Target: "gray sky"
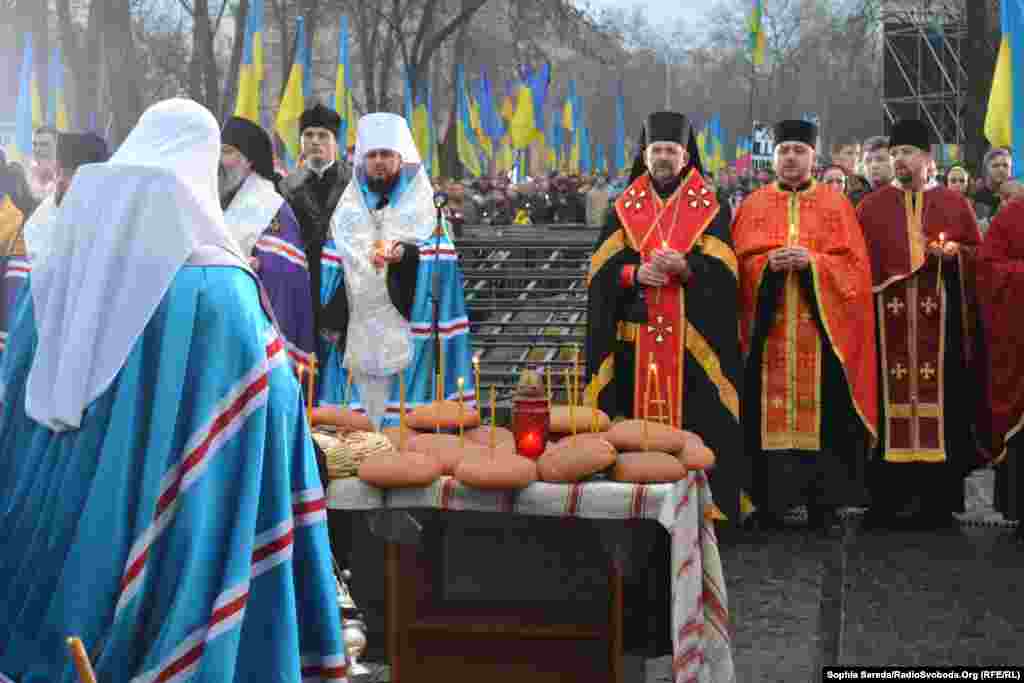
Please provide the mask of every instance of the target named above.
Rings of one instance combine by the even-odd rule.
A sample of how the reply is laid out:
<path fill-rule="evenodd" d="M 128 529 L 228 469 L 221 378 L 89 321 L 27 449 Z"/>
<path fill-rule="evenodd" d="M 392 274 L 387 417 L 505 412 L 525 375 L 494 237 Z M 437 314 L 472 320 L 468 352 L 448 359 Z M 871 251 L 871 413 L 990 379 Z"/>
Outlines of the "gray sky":
<path fill-rule="evenodd" d="M 648 12 L 648 17 L 653 24 L 660 20 L 672 22 L 680 18 L 702 17 L 709 4 L 708 0 L 576 0 L 579 5 L 591 4 L 594 8 L 617 7 L 631 9 L 636 6 L 645 7 Z"/>

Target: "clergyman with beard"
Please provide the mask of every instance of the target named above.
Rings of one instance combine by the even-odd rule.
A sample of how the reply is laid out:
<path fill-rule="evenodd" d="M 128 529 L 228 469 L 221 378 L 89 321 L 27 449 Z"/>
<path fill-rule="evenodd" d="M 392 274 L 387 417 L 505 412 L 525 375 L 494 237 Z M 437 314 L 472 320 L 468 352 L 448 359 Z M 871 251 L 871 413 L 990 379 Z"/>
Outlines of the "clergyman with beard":
<path fill-rule="evenodd" d="M 775 125 L 774 166 L 779 180 L 754 192 L 740 205 L 733 229 L 741 286 L 741 333 L 745 358 L 743 409 L 746 448 L 752 460 L 752 497 L 762 523 L 777 527 L 789 508 L 807 504 L 810 524 L 829 534 L 841 532 L 838 509 L 866 503 L 865 470 L 869 444 L 877 433 L 876 349 L 870 266 L 860 227 L 849 199 L 812 179 L 817 127 L 805 121 L 788 120 Z"/>
<path fill-rule="evenodd" d="M 315 343 L 309 272 L 298 221 L 291 208 L 274 187 L 273 155 L 271 139 L 265 130 L 251 121 L 238 117 L 231 117 L 222 130 L 222 143 L 218 177 L 220 199 L 227 227 L 258 276 L 267 294 L 277 322 L 289 346 L 289 354 L 293 362 L 309 365 L 315 351 Z"/>
<path fill-rule="evenodd" d="M 975 436 L 987 432 L 989 419 L 984 388 L 984 354 L 978 353 L 979 313 L 974 274 L 982 238 L 975 216 L 965 196 L 944 186 L 928 187 L 932 138 L 928 124 L 908 118 L 892 126 L 891 147 L 899 187 L 889 186 L 867 196 L 857 209 L 871 260 L 881 354 L 877 371 L 882 392 L 879 443 L 870 478 L 872 504 L 866 523 L 877 528 L 908 525 L 931 528 L 952 526 L 954 513 L 964 511 L 964 478 L 979 462 Z"/>
<path fill-rule="evenodd" d="M 611 207 L 591 261 L 588 277 L 587 403 L 596 395 L 601 409 L 613 417 L 640 418 L 647 415 L 698 434 L 718 456 L 711 483 L 715 501 L 731 525 L 739 520 L 739 493 L 743 478 L 743 452 L 739 423 L 741 359 L 737 336 L 737 281 L 728 206 L 719 205 L 714 192 L 705 185 L 696 140 L 687 117 L 675 112 L 658 112 L 648 116 L 628 186 Z M 627 578 L 627 619 L 630 613 L 657 614 L 657 624 L 626 623 L 627 649 L 655 641 L 659 656 L 672 653 L 668 567 L 669 541 L 665 533 L 657 533 L 649 563 L 654 575 Z M 674 399 L 665 406 L 642 404 L 650 386 L 650 394 Z M 659 594 L 648 603 L 647 585 L 650 580 Z"/>

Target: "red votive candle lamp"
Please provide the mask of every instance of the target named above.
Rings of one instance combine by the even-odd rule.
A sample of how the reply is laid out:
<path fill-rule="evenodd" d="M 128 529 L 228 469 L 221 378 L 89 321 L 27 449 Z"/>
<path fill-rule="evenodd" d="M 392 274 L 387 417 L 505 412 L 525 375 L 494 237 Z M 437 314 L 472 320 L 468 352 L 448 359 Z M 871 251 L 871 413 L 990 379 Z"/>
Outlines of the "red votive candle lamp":
<path fill-rule="evenodd" d="M 535 460 L 545 451 L 550 429 L 550 405 L 547 399 L 540 375 L 532 371 L 525 371 L 520 379 L 513 405 L 512 429 L 518 455 Z"/>

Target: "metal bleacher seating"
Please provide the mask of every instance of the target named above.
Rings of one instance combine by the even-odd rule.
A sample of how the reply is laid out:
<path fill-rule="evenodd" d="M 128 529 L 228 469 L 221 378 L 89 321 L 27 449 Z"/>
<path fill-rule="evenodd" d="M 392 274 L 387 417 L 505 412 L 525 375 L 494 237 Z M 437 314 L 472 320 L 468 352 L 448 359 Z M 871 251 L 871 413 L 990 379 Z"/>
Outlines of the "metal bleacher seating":
<path fill-rule="evenodd" d="M 585 280 L 598 230 L 581 225 L 553 225 L 465 226 L 457 244 L 463 274 L 475 356 L 479 359 L 482 387 L 496 386 L 499 403 L 505 407 L 522 371 L 528 368 L 544 372 L 550 368 L 557 401 L 565 402 L 563 388 L 566 369 L 572 370 L 574 354 L 579 349 L 581 374 L 584 366 L 583 349 L 586 326 L 587 294 Z"/>

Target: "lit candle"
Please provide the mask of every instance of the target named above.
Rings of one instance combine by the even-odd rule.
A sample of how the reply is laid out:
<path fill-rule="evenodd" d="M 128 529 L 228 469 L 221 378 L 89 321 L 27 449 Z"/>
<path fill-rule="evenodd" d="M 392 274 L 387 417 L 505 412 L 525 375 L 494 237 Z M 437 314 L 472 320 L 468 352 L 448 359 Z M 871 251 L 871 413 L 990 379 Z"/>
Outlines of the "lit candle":
<path fill-rule="evenodd" d="M 309 380 L 307 394 L 307 411 L 311 418 L 313 407 L 315 380 L 317 372 L 317 362 L 315 357 L 310 357 Z"/>
<path fill-rule="evenodd" d="M 597 391 L 595 385 L 595 390 L 591 392 L 590 400 L 592 413 L 591 426 L 591 432 L 594 433 L 598 432 L 598 408 Z"/>
<path fill-rule="evenodd" d="M 492 456 L 494 455 L 496 447 L 496 394 L 494 385 L 492 385 L 490 392 L 490 406 L 491 418 L 490 441 L 490 448 Z"/>
<path fill-rule="evenodd" d="M 565 368 L 566 382 L 566 389 L 568 396 L 568 405 L 572 436 L 576 436 L 576 426 L 574 418 L 574 407 L 572 382 L 570 374 L 570 368 Z"/>
<path fill-rule="evenodd" d="M 457 379 L 458 396 L 459 402 L 459 439 L 460 447 L 464 447 L 464 429 L 463 425 L 464 419 L 464 403 L 463 394 L 464 380 L 462 376 Z"/>
<path fill-rule="evenodd" d="M 399 451 L 401 452 L 405 450 L 405 439 L 406 435 L 405 431 L 406 411 L 405 393 L 404 372 L 399 372 L 400 413 L 400 433 L 399 437 L 400 441 L 400 446 Z"/>
<path fill-rule="evenodd" d="M 675 404 L 673 398 L 673 386 L 672 376 L 670 375 L 667 379 L 666 383 L 667 387 L 667 392 L 668 410 L 670 426 L 675 427 L 676 425 L 674 420 Z"/>
<path fill-rule="evenodd" d="M 938 265 L 936 286 L 937 294 L 941 297 L 943 289 L 942 286 L 942 269 L 945 252 L 944 246 L 946 241 L 944 232 L 939 232 L 939 242 L 940 252 Z"/>
<path fill-rule="evenodd" d="M 651 374 L 650 370 L 653 365 L 652 361 L 648 367 L 649 369 L 647 376 L 647 382 L 644 393 L 644 405 L 642 406 L 641 415 L 643 430 L 643 451 L 649 451 L 649 435 L 648 418 L 651 384 Z"/>
<path fill-rule="evenodd" d="M 574 344 L 573 346 L 574 350 L 573 373 L 573 403 L 583 404 L 580 400 L 579 387 L 579 346 Z"/>
<path fill-rule="evenodd" d="M 73 659 L 79 678 L 83 683 L 96 683 L 96 677 L 87 653 L 81 640 L 76 637 L 69 637 L 66 641 L 67 646 Z"/>
<path fill-rule="evenodd" d="M 442 398 L 441 400 L 442 392 L 442 377 L 440 372 L 437 377 L 437 390 L 434 405 L 435 429 L 436 433 L 440 433 L 441 429 L 440 421 L 440 417 Z"/>
<path fill-rule="evenodd" d="M 350 368 L 347 372 L 347 380 L 345 393 L 344 400 L 344 404 L 347 409 L 350 405 L 351 390 L 353 382 L 353 374 Z"/>
<path fill-rule="evenodd" d="M 660 388 L 660 378 L 658 373 L 657 364 L 652 362 L 650 368 L 650 373 L 653 375 L 654 385 L 653 391 L 654 395 L 653 403 L 657 406 L 657 418 L 660 423 L 664 423 L 664 402 L 662 399 Z"/>
<path fill-rule="evenodd" d="M 480 389 L 481 391 L 480 379 L 479 356 L 473 356 L 474 376 L 475 405 L 478 411 L 482 410 L 482 405 L 480 401 Z"/>

